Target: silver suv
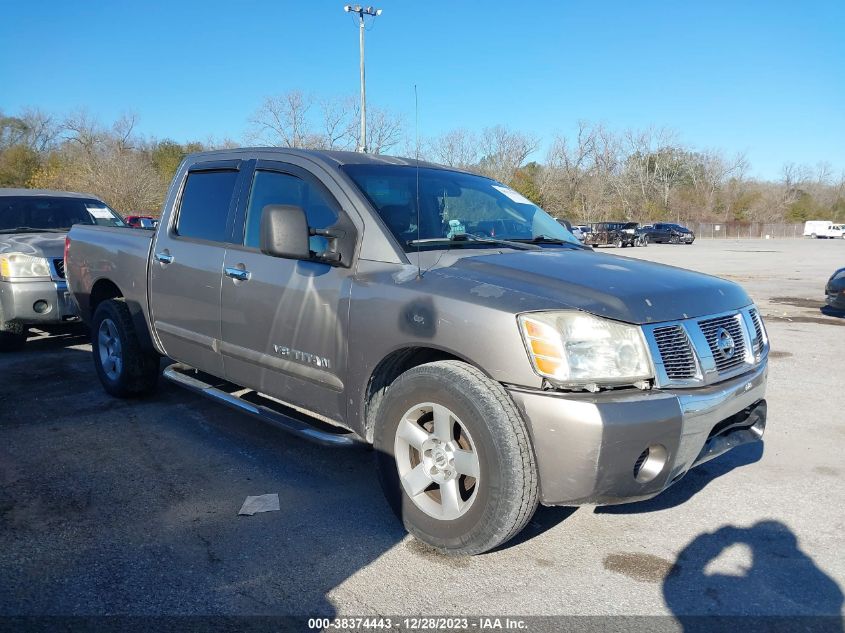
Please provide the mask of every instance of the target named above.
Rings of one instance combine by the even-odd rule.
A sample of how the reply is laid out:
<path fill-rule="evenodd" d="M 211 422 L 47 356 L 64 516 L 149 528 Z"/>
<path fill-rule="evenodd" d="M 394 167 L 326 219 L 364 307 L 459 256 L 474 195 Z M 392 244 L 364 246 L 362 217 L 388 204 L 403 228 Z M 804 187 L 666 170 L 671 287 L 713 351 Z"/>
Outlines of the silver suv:
<path fill-rule="evenodd" d="M 58 191 L 15 189 L 0 189 L 0 351 L 14 351 L 24 346 L 28 326 L 58 324 L 78 319 L 76 307 L 69 297 L 65 279 L 64 254 L 65 237 L 72 224 L 123 226 L 123 220 L 101 200 L 89 195 Z"/>

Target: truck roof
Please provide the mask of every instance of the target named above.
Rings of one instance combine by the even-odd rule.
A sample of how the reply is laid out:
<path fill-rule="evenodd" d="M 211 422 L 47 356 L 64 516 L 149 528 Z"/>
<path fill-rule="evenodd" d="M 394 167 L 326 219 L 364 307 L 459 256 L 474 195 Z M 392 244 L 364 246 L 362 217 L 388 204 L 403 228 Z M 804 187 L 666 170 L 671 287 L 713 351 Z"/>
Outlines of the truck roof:
<path fill-rule="evenodd" d="M 98 196 L 83 193 L 57 190 L 41 189 L 15 188 L 0 188 L 0 196 L 13 196 L 26 197 L 49 196 L 88 199 L 101 200 Z"/>
<path fill-rule="evenodd" d="M 455 171 L 465 171 L 458 168 L 451 167 L 412 158 L 349 151 L 327 150 L 297 149 L 280 147 L 246 147 L 240 148 L 215 150 L 200 152 L 188 155 L 188 159 L 211 158 L 222 155 L 229 155 L 241 153 L 250 155 L 258 153 L 267 154 L 276 154 L 282 156 L 300 156 L 334 166 L 354 164 L 375 164 L 417 166 Z"/>

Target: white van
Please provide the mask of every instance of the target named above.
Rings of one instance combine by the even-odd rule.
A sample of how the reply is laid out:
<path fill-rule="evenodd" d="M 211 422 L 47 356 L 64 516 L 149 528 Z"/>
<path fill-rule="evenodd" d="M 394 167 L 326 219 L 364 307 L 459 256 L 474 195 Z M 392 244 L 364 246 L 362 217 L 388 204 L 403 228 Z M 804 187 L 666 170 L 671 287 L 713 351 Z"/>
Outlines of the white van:
<path fill-rule="evenodd" d="M 832 225 L 832 221 L 806 221 L 805 224 L 803 234 L 804 237 L 820 238 L 827 237 L 827 231 Z"/>
<path fill-rule="evenodd" d="M 825 237 L 832 238 L 845 238 L 845 224 L 832 224 L 826 231 Z"/>

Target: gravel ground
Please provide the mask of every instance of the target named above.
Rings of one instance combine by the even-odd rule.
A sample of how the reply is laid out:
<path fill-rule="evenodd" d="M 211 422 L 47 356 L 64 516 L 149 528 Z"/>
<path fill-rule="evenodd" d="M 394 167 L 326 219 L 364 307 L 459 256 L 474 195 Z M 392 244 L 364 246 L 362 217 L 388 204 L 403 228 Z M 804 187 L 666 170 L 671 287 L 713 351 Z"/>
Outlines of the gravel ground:
<path fill-rule="evenodd" d="M 843 524 L 845 426 L 840 402 L 845 380 L 845 320 L 820 313 L 823 285 L 834 268 L 845 266 L 845 241 L 779 241 L 700 241 L 691 246 L 656 245 L 617 252 L 727 277 L 744 285 L 762 308 L 772 341 L 768 395 L 770 418 L 764 447 L 742 447 L 693 471 L 670 490 L 652 501 L 609 508 L 542 508 L 518 539 L 497 552 L 472 558 L 443 558 L 406 536 L 382 497 L 368 451 L 323 449 L 289 437 L 274 428 L 193 395 L 163 381 L 157 395 L 141 401 L 118 401 L 107 396 L 97 382 L 85 337 L 79 331 L 34 337 L 24 352 L 0 356 L 0 614 L 297 614 L 301 615 L 452 614 L 756 614 L 761 615 L 842 614 L 845 571 Z M 236 516 L 245 496 L 278 492 L 282 510 L 248 517 Z"/>

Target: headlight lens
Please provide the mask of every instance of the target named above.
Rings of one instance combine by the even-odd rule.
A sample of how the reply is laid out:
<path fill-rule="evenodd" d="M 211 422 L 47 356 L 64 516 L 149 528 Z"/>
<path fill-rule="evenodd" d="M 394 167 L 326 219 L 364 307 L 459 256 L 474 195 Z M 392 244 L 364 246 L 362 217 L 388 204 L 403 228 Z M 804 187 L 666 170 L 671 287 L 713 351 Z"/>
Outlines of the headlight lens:
<path fill-rule="evenodd" d="M 0 255 L 0 276 L 5 279 L 22 278 L 40 278 L 44 277 L 49 278 L 51 275 L 48 260 L 40 257 L 35 257 L 21 253 L 8 253 Z"/>
<path fill-rule="evenodd" d="M 521 314 L 518 318 L 524 341 L 535 370 L 542 376 L 561 386 L 571 386 L 633 384 L 653 377 L 652 370 L 642 332 L 639 327 L 597 317 L 578 311 L 558 311 Z"/>

